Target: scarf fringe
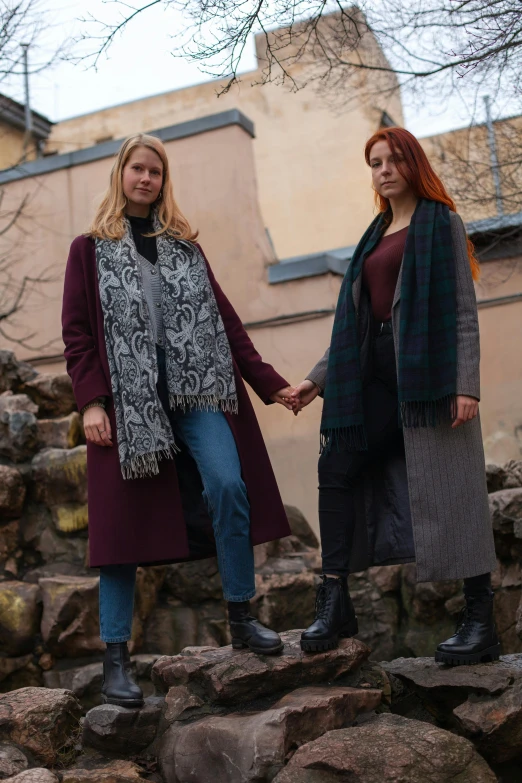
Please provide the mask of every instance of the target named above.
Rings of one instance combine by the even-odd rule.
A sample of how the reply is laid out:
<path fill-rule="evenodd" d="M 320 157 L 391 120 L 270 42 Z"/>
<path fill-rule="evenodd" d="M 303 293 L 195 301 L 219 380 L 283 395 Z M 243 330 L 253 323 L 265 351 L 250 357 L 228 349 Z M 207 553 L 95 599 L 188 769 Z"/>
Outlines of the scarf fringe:
<path fill-rule="evenodd" d="M 185 395 L 169 394 L 169 407 L 174 410 L 179 408 L 184 412 L 190 410 L 217 412 L 223 412 L 233 414 L 238 414 L 238 402 L 237 398 L 220 399 L 215 395 Z"/>
<path fill-rule="evenodd" d="M 351 451 L 366 451 L 368 447 L 365 428 L 363 424 L 346 427 L 342 427 L 327 429 L 321 432 L 320 437 L 320 454 L 327 452 L 333 447 L 339 452 L 341 448 Z"/>
<path fill-rule="evenodd" d="M 435 427 L 443 423 L 451 422 L 455 419 L 456 413 L 456 394 L 449 394 L 437 400 L 427 401 L 406 401 L 400 403 L 401 419 L 404 427 L 410 428 L 429 427 Z"/>
<path fill-rule="evenodd" d="M 123 479 L 132 479 L 150 477 L 159 473 L 159 461 L 162 459 L 172 459 L 180 450 L 178 446 L 174 443 L 171 447 L 132 458 L 130 462 L 121 466 Z"/>

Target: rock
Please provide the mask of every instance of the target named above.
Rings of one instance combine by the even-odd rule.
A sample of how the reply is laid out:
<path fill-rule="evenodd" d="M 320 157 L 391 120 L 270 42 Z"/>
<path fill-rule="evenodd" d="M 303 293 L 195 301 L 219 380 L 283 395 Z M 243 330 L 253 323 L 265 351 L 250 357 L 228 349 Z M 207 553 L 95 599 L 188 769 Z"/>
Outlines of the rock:
<path fill-rule="evenodd" d="M 145 649 L 155 651 L 163 655 L 176 655 L 185 647 L 197 644 L 198 638 L 198 615 L 197 611 L 174 600 L 168 600 L 166 606 L 162 605 L 155 607 L 147 621 L 145 628 Z"/>
<path fill-rule="evenodd" d="M 60 417 L 67 416 L 77 409 L 70 378 L 66 372 L 54 375 L 42 373 L 24 384 L 23 390 L 39 407 L 40 416 L 44 418 L 51 417 Z"/>
<path fill-rule="evenodd" d="M 61 562 L 65 562 L 74 567 L 73 569 L 76 573 L 87 565 L 87 536 L 71 536 L 65 537 L 60 535 L 50 527 L 46 527 L 37 538 L 34 545 L 35 550 L 39 552 L 45 563 L 52 564 Z"/>
<path fill-rule="evenodd" d="M 82 422 L 80 414 L 76 411 L 67 416 L 56 419 L 39 419 L 37 423 L 38 431 L 38 440 L 40 449 L 50 448 L 71 449 L 77 446 L 84 441 Z"/>
<path fill-rule="evenodd" d="M 171 596 L 180 600 L 189 605 L 196 604 L 209 599 L 222 600 L 222 586 L 216 557 L 203 560 L 169 565 L 165 569 L 165 588 Z"/>
<path fill-rule="evenodd" d="M 70 768 L 62 772 L 61 783 L 133 783 L 136 781 L 144 781 L 147 779 L 141 775 L 142 771 L 138 765 L 131 761 L 119 760 L 114 760 L 102 766 L 96 766 L 88 769 L 78 768 Z"/>
<path fill-rule="evenodd" d="M 23 688 L 0 696 L 0 741 L 14 742 L 31 752 L 37 760 L 47 765 L 56 764 L 61 749 L 68 744 L 70 737 L 77 731 L 81 712 L 80 704 L 71 692 L 63 690 L 51 690 L 44 688 Z"/>
<path fill-rule="evenodd" d="M 329 783 L 352 780 L 358 783 L 495 783 L 497 779 L 487 764 L 477 753 L 470 742 L 447 731 L 419 721 L 409 720 L 400 716 L 383 714 L 375 717 L 359 726 L 329 731 L 321 737 L 298 748 L 285 769 L 274 778 L 274 783 Z"/>
<path fill-rule="evenodd" d="M 522 640 L 522 595 L 517 609 L 516 616 L 516 624 L 515 629 L 518 637 Z"/>
<path fill-rule="evenodd" d="M 51 771 L 45 768 L 34 768 L 22 772 L 11 778 L 9 778 L 9 783 L 59 783 L 59 778 Z"/>
<path fill-rule="evenodd" d="M 162 586 L 165 576 L 165 567 L 160 566 L 154 567 L 138 567 L 136 577 L 135 602 L 135 610 L 141 620 L 145 620 L 151 613 L 156 605 L 158 596 L 158 592 Z"/>
<path fill-rule="evenodd" d="M 372 578 L 371 570 L 350 575 L 349 582 L 350 592 L 358 618 L 360 630 L 358 636 L 371 650 L 372 658 L 377 659 L 392 659 L 396 650 L 399 620 L 399 607 L 397 599 L 389 595 L 384 595 Z M 386 587 L 394 583 L 394 575 L 390 572 L 388 583 L 382 573 L 377 572 L 376 577 Z"/>
<path fill-rule="evenodd" d="M 135 668 L 137 679 L 150 679 L 153 666 L 160 656 L 159 654 L 140 654 L 131 656 L 131 661 Z"/>
<path fill-rule="evenodd" d="M 493 463 L 488 463 L 486 466 L 486 476 L 488 493 L 496 492 L 504 488 L 506 476 L 506 472 L 503 467 Z"/>
<path fill-rule="evenodd" d="M 518 488 L 522 487 L 522 460 L 511 460 L 504 466 L 505 476 L 503 487 L 507 489 L 510 488 Z"/>
<path fill-rule="evenodd" d="M 301 511 L 296 507 L 289 505 L 285 505 L 285 509 L 290 527 L 293 535 L 297 537 L 304 545 L 313 549 L 319 549 L 319 542 L 315 533 Z"/>
<path fill-rule="evenodd" d="M 36 455 L 32 461 L 32 473 L 31 477 L 35 499 L 45 504 L 49 507 L 72 503 L 83 505 L 87 503 L 86 462 L 86 446 L 82 445 L 70 450 L 56 449 L 47 449 Z"/>
<path fill-rule="evenodd" d="M 43 680 L 46 687 L 51 688 L 59 688 L 72 691 L 79 700 L 88 697 L 99 696 L 103 679 L 103 664 L 101 661 L 96 663 L 88 664 L 84 666 L 60 670 L 61 669 L 51 669 L 43 673 Z"/>
<path fill-rule="evenodd" d="M 2 682 L 15 672 L 26 667 L 33 659 L 32 653 L 27 655 L 18 657 L 8 657 L 0 656 L 0 684 Z"/>
<path fill-rule="evenodd" d="M 43 611 L 41 631 L 49 652 L 58 657 L 77 657 L 98 653 L 105 650 L 105 645 L 99 637 L 99 577 L 56 576 L 40 579 L 43 601 Z"/>
<path fill-rule="evenodd" d="M 0 525 L 0 564 L 4 563 L 7 565 L 6 561 L 14 559 L 15 554 L 19 548 L 20 527 L 19 520 L 13 520 L 13 521 Z M 18 568 L 16 565 L 16 572 Z"/>
<path fill-rule="evenodd" d="M 9 390 L 0 395 L 0 455 L 14 462 L 23 462 L 31 458 L 38 448 L 38 433 L 36 416 L 37 408 L 25 394 L 14 395 Z"/>
<path fill-rule="evenodd" d="M 104 704 L 91 709 L 85 717 L 83 728 L 83 745 L 94 748 L 104 751 L 129 754 L 138 752 L 143 750 L 154 741 L 164 702 L 162 697 L 150 697 L 145 700 L 144 705 L 141 709 L 131 709 L 111 704 Z"/>
<path fill-rule="evenodd" d="M 256 574 L 256 596 L 251 602 L 253 612 L 261 622 L 270 627 L 283 631 L 309 625 L 314 615 L 316 589 L 315 588 L 315 575 L 305 569 L 303 562 L 296 558 L 291 561 L 284 560 L 279 573 L 274 573 L 274 566 L 279 565 L 269 560 L 260 573 Z M 288 573 L 288 567 L 296 570 L 296 573 Z"/>
<path fill-rule="evenodd" d="M 8 655 L 15 656 L 29 652 L 32 648 L 39 628 L 41 614 L 40 591 L 38 586 L 18 581 L 5 581 L 0 583 L 0 643 L 2 651 Z"/>
<path fill-rule="evenodd" d="M 445 667 L 435 663 L 433 659 L 404 659 L 382 664 L 387 673 L 399 679 L 410 695 L 414 695 L 434 718 L 447 725 L 451 725 L 461 733 L 473 740 L 482 754 L 495 763 L 506 762 L 522 756 L 522 654 L 502 656 L 496 664 L 480 664 L 473 666 Z M 398 702 L 397 709 L 405 712 Z M 395 700 L 392 694 L 392 711 Z"/>
<path fill-rule="evenodd" d="M 522 519 L 522 488 L 514 488 L 500 490 L 489 495 L 489 503 L 493 526 L 493 530 L 501 535 L 512 534 L 515 522 Z"/>
<path fill-rule="evenodd" d="M 164 717 L 168 723 L 189 718 L 197 714 L 199 708 L 204 706 L 205 702 L 199 696 L 184 685 L 169 688 L 165 698 L 166 706 Z"/>
<path fill-rule="evenodd" d="M 27 769 L 29 765 L 29 761 L 23 752 L 18 748 L 10 744 L 0 743 L 0 780 L 4 780 L 21 772 Z"/>
<path fill-rule="evenodd" d="M 512 653 L 517 653 L 522 652 L 522 642 L 517 633 L 517 611 L 521 600 L 522 592 L 520 588 L 514 589 L 502 589 L 495 592 L 494 603 L 495 620 L 502 650 Z"/>
<path fill-rule="evenodd" d="M 231 647 L 213 648 L 186 648 L 178 656 L 160 658 L 153 667 L 152 678 L 155 685 L 163 692 L 174 686 L 185 685 L 209 703 L 222 704 L 233 704 L 296 687 L 333 680 L 355 669 L 368 657 L 369 649 L 356 639 L 342 639 L 338 648 L 324 653 L 309 655 L 301 651 L 300 644 L 301 631 L 292 631 L 281 634 L 285 647 L 279 656 L 258 656 L 248 651 L 235 651 Z"/>
<path fill-rule="evenodd" d="M 74 533 L 88 528 L 88 509 L 87 504 L 65 504 L 63 505 L 52 507 L 52 518 L 57 530 L 62 533 Z"/>
<path fill-rule="evenodd" d="M 381 691 L 322 686 L 301 688 L 283 697 L 270 709 L 252 714 L 234 713 L 224 716 L 211 716 L 187 725 L 178 723 L 170 727 L 161 739 L 158 754 L 161 771 L 167 783 L 188 780 L 198 783 L 206 783 L 210 780 L 244 783 L 251 781 L 271 780 L 276 772 L 282 768 L 288 753 L 295 747 L 319 736 L 325 732 L 351 723 L 360 712 L 372 710 L 381 703 Z"/>
<path fill-rule="evenodd" d="M 7 519 L 20 517 L 22 510 L 25 498 L 26 491 L 22 476 L 16 468 L 5 465 L 0 465 L 0 518 Z"/>
<path fill-rule="evenodd" d="M 11 391 L 15 392 L 19 390 L 21 385 L 32 380 L 37 377 L 38 373 L 30 364 L 17 361 L 14 353 L 10 351 L 1 349 L 0 352 L 0 393 L 7 391 Z"/>

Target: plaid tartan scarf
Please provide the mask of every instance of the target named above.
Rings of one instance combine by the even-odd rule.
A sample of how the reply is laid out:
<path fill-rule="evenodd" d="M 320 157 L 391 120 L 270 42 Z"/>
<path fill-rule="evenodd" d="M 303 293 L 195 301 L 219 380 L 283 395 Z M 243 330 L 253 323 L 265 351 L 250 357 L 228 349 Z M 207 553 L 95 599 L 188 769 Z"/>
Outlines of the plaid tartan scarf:
<path fill-rule="evenodd" d="M 398 394 L 403 427 L 435 426 L 443 420 L 452 420 L 455 408 L 456 386 L 456 290 L 454 257 L 448 206 L 439 202 L 420 198 L 413 215 L 407 236 L 402 266 L 401 299 L 398 356 Z M 352 294 L 352 285 L 362 271 L 364 260 L 378 244 L 388 222 L 382 212 L 370 225 L 357 246 L 342 283 L 334 321 L 327 373 L 321 427 L 321 451 L 328 449 L 335 443 L 337 448 L 342 445 L 351 450 L 367 449 L 362 398 L 362 385 L 357 320 Z"/>

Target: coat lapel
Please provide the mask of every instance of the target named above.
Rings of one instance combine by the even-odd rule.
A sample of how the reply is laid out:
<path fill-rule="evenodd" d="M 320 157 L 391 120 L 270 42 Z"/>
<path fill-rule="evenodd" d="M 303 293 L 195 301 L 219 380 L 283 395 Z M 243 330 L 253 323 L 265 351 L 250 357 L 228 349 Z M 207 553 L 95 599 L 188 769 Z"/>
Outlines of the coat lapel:
<path fill-rule="evenodd" d="M 358 312 L 359 308 L 361 292 L 362 284 L 362 270 L 352 284 L 352 295 L 355 311 Z"/>
<path fill-rule="evenodd" d="M 400 300 L 401 294 L 401 286 L 403 267 L 404 256 L 401 265 L 397 281 L 392 305 L 392 310 L 397 305 Z"/>

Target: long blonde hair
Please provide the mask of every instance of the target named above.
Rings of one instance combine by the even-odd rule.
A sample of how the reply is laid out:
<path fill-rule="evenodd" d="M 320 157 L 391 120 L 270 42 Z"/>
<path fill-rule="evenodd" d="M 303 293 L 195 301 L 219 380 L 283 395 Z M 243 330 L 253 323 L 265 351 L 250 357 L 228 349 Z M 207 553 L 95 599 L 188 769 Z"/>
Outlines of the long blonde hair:
<path fill-rule="evenodd" d="M 139 147 L 147 147 L 158 155 L 163 165 L 163 178 L 161 191 L 157 199 L 151 207 L 155 208 L 162 228 L 150 235 L 156 236 L 165 233 L 174 237 L 195 242 L 199 233 L 192 230 L 188 221 L 179 209 L 174 197 L 167 154 L 163 143 L 156 137 L 140 133 L 129 137 L 123 142 L 110 174 L 109 186 L 96 212 L 88 233 L 92 237 L 102 239 L 121 239 L 126 232 L 125 210 L 127 202 L 122 183 L 123 170 L 133 150 Z"/>

